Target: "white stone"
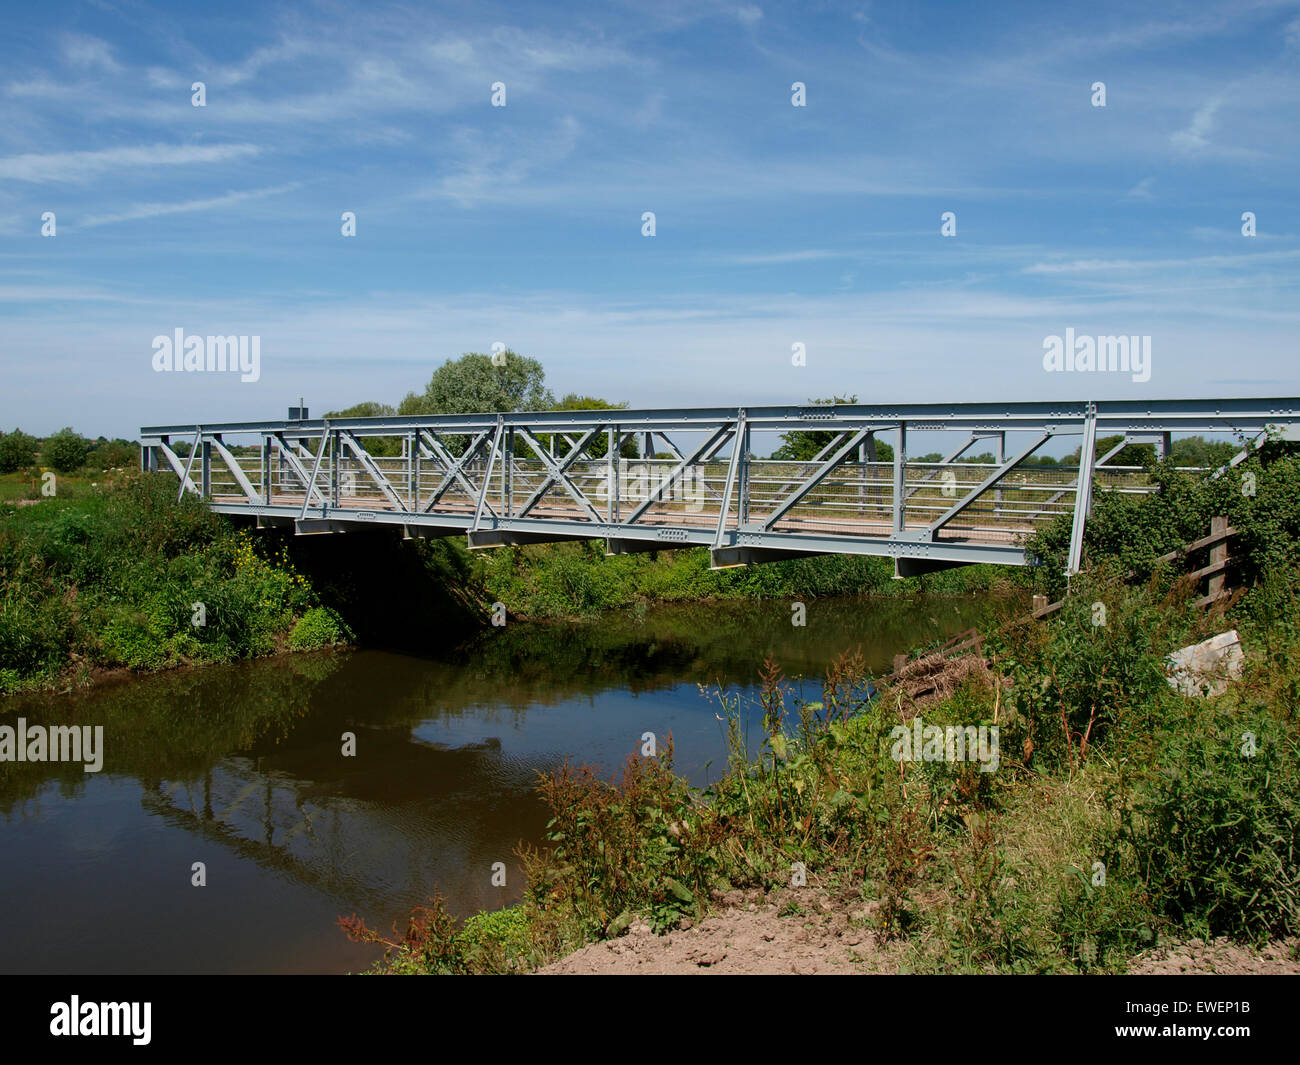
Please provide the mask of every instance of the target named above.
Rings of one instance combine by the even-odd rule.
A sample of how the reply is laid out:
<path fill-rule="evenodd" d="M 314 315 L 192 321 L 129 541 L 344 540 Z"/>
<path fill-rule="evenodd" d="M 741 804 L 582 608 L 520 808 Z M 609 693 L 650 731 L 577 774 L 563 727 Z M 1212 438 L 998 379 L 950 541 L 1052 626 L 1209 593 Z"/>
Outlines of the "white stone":
<path fill-rule="evenodd" d="M 1187 696 L 1218 695 L 1227 689 L 1227 680 L 1241 678 L 1245 659 L 1237 631 L 1230 630 L 1198 644 L 1182 648 L 1167 657 L 1170 686 Z"/>

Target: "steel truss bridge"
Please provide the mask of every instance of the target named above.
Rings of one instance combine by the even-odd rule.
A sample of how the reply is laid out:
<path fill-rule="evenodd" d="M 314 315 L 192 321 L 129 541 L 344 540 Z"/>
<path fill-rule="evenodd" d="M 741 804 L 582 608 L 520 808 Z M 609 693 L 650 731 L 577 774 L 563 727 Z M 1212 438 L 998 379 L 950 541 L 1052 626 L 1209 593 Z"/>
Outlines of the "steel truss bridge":
<path fill-rule="evenodd" d="M 1080 567 L 1084 528 L 1095 491 L 1148 492 L 1155 490 L 1142 468 L 1108 465 L 1127 443 L 1152 443 L 1165 456 L 1174 434 L 1236 433 L 1244 448 L 1220 475 L 1269 438 L 1300 439 L 1300 398 L 1049 403 L 780 406 L 741 408 L 558 411 L 174 425 L 141 428 L 142 462 L 146 470 L 170 469 L 179 479 L 178 499 L 188 491 L 209 500 L 214 512 L 255 518 L 258 526 L 289 525 L 299 533 L 334 533 L 396 525 L 407 537 L 467 536 L 470 548 L 604 538 L 609 555 L 698 545 L 709 548 L 713 569 L 823 553 L 893 556 L 900 576 L 969 563 L 1032 564 L 1023 547 L 1027 535 L 1064 514 L 1073 521 L 1067 572 Z M 773 461 L 752 455 L 751 435 L 796 431 L 829 433 L 827 446 L 808 461 Z M 1110 451 L 1074 468 L 1026 462 L 1057 437 L 1077 439 L 1082 457 L 1093 455 L 1098 437 L 1123 437 Z M 941 461 L 909 461 L 909 441 L 920 433 L 943 432 L 952 442 Z M 876 440 L 889 441 L 893 458 L 878 462 Z M 959 461 L 978 445 L 993 461 Z"/>

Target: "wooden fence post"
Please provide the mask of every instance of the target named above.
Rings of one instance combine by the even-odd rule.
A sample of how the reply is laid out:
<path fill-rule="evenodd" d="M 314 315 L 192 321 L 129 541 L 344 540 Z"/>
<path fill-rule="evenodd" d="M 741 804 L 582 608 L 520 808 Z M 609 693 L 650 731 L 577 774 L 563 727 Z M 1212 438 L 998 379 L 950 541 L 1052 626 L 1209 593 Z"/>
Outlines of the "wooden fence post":
<path fill-rule="evenodd" d="M 1226 579 L 1226 570 L 1221 570 L 1209 576 L 1207 591 L 1207 598 L 1212 600 L 1222 595 L 1224 591 Z M 1226 538 L 1211 546 L 1209 557 L 1210 565 L 1226 562 L 1228 555 L 1228 547 Z M 1228 518 L 1224 516 L 1213 516 L 1211 524 L 1211 536 L 1225 536 L 1228 529 Z"/>

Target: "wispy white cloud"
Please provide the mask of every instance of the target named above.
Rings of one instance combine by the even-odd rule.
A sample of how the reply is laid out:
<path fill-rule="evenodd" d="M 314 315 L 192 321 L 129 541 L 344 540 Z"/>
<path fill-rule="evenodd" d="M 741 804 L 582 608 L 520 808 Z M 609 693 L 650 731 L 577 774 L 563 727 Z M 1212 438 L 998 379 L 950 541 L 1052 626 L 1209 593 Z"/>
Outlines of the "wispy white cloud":
<path fill-rule="evenodd" d="M 251 144 L 190 145 L 154 145 L 82 151 L 25 154 L 0 158 L 0 179 L 45 183 L 52 182 L 84 183 L 111 171 L 132 170 L 144 172 L 154 167 L 209 164 L 255 155 L 260 149 Z"/>
<path fill-rule="evenodd" d="M 486 202 L 521 201 L 519 189 L 525 179 L 538 168 L 552 166 L 568 158 L 578 145 L 582 132 L 581 124 L 572 116 L 565 116 L 548 128 L 517 132 L 489 134 L 479 128 L 463 127 L 454 133 L 449 144 L 457 160 L 450 172 L 433 185 L 426 187 L 417 194 L 420 198 L 446 198 L 467 209 Z"/>
<path fill-rule="evenodd" d="M 713 257 L 713 261 L 742 265 L 761 265 L 803 262 L 848 257 L 858 253 L 820 249 L 807 249 L 803 250 L 749 254 L 733 254 Z"/>
<path fill-rule="evenodd" d="M 1217 267 L 1249 267 L 1264 263 L 1300 260 L 1300 249 L 1225 255 L 1187 257 L 1172 259 L 1091 259 L 1038 263 L 1025 267 L 1021 272 L 1027 274 L 1066 274 L 1123 271 L 1144 271 Z"/>
<path fill-rule="evenodd" d="M 1178 148 L 1190 151 L 1200 151 L 1209 146 L 1208 136 L 1214 125 L 1215 116 L 1222 103 L 1221 97 L 1213 97 L 1197 110 L 1187 128 L 1173 133 L 1170 137 L 1171 142 Z"/>
<path fill-rule="evenodd" d="M 198 212 L 231 206 L 244 202 L 282 194 L 303 187 L 301 181 L 267 188 L 228 192 L 220 196 L 181 202 L 140 204 L 116 213 L 90 216 L 80 223 L 76 228 L 88 228 L 173 214 Z"/>
<path fill-rule="evenodd" d="M 1154 199 L 1154 195 L 1151 191 L 1155 181 L 1155 177 L 1149 176 L 1142 179 L 1125 193 L 1127 199 L 1145 200 L 1148 201 Z"/>
<path fill-rule="evenodd" d="M 62 53 L 65 61 L 76 67 L 98 69 L 111 73 L 118 73 L 123 69 L 120 63 L 116 60 L 112 46 L 107 42 L 95 37 L 79 34 L 66 34 L 62 42 Z"/>

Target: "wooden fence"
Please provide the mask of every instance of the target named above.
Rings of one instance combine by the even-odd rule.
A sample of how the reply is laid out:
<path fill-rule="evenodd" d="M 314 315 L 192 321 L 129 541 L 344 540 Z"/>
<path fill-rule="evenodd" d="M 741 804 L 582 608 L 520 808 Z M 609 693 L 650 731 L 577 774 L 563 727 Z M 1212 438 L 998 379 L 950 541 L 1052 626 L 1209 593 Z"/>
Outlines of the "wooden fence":
<path fill-rule="evenodd" d="M 1213 516 L 1210 534 L 1155 559 L 1155 565 L 1187 560 L 1208 549 L 1206 564 L 1189 572 L 1184 579 L 1194 583 L 1207 580 L 1206 594 L 1196 600 L 1196 608 L 1204 609 L 1228 596 L 1227 575 L 1233 559 L 1229 553 L 1229 541 L 1238 534 L 1238 530 L 1230 526 L 1225 516 Z M 954 636 L 934 652 L 946 657 L 978 649 L 985 638 L 977 629 L 972 628 Z M 1035 595 L 1030 613 L 1006 623 L 995 631 L 1000 632 L 1028 620 L 1043 620 L 1060 610 L 1065 600 L 1048 603 L 1046 595 Z M 893 657 L 893 676 L 898 674 L 908 665 L 909 655 L 901 654 Z M 1131 571 L 1127 576 L 1131 579 L 1134 575 Z"/>

